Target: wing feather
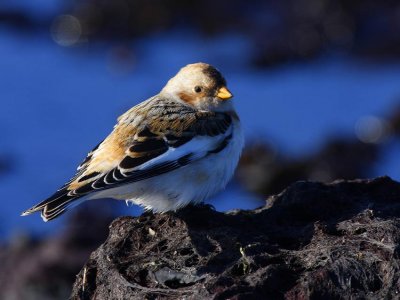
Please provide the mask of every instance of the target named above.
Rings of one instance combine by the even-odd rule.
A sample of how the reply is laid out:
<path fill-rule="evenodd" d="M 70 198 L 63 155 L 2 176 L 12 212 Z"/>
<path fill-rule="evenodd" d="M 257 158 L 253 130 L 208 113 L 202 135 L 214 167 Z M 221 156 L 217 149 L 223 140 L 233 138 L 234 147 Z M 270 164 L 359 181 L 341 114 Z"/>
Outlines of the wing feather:
<path fill-rule="evenodd" d="M 134 107 L 119 118 L 118 123 L 111 134 L 91 151 L 80 165 L 75 176 L 53 195 L 25 212 L 25 215 L 42 209 L 42 216 L 47 220 L 54 218 L 65 211 L 77 199 L 90 193 L 115 187 L 119 185 L 143 180 L 169 172 L 185 166 L 208 155 L 212 155 L 221 151 L 225 148 L 232 136 L 232 118 L 229 114 L 214 112 L 200 112 L 186 105 L 174 101 L 158 98 L 153 98 Z"/>

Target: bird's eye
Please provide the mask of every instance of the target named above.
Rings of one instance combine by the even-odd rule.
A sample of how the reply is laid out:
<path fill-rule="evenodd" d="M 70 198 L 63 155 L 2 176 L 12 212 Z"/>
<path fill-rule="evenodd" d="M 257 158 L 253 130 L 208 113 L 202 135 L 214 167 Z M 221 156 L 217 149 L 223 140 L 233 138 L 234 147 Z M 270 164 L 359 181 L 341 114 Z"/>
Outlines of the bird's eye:
<path fill-rule="evenodd" d="M 194 89 L 194 90 L 196 93 L 200 93 L 202 91 L 202 87 L 198 86 L 197 85 Z"/>

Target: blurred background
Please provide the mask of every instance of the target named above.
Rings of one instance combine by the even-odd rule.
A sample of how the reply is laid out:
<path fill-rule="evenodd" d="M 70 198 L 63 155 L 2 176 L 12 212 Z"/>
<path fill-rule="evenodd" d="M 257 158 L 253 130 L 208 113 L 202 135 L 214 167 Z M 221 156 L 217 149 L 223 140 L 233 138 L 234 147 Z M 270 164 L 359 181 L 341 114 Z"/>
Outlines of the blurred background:
<path fill-rule="evenodd" d="M 75 277 L 91 252 L 106 238 L 109 223 L 115 216 L 141 214 L 140 208 L 128 207 L 122 202 L 103 200 L 81 206 L 51 223 L 43 223 L 38 215 L 22 218 L 19 213 L 48 196 L 69 179 L 87 152 L 110 132 L 118 116 L 134 105 L 157 93 L 183 65 L 200 61 L 211 63 L 220 69 L 227 79 L 245 130 L 247 145 L 235 179 L 224 192 L 209 201 L 217 210 L 224 211 L 237 208 L 251 209 L 260 206 L 269 195 L 279 192 L 296 180 L 314 180 L 328 182 L 341 178 L 365 178 L 384 175 L 400 180 L 400 3 L 396 1 L 292 0 L 205 1 L 157 0 L 85 0 L 76 1 L 54 0 L 1 0 L 0 5 L 0 94 L 1 104 L 0 131 L 0 190 L 3 205 L 0 214 L 0 299 L 64 299 L 68 297 Z"/>

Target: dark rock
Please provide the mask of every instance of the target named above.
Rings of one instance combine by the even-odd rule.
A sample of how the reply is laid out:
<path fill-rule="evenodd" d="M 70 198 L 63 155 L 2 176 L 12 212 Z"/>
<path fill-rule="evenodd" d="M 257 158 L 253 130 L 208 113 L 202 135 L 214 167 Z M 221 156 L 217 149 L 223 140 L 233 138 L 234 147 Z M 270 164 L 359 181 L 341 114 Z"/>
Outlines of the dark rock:
<path fill-rule="evenodd" d="M 219 1 L 207 0 L 202 1 L 186 0 L 134 0 L 130 1 L 122 0 L 105 1 L 101 0 L 82 0 L 80 1 L 63 1 L 59 11 L 54 11 L 49 15 L 43 12 L 38 16 L 29 11 L 29 6 L 20 5 L 16 8 L 0 8 L 0 23 L 12 28 L 27 31 L 46 30 L 56 34 L 58 40 L 73 33 L 75 27 L 79 28 L 78 41 L 70 45 L 78 46 L 94 40 L 104 40 L 113 43 L 129 44 L 145 36 L 177 29 L 192 32 L 201 38 L 234 33 L 246 36 L 252 46 L 248 59 L 255 67 L 270 67 L 294 61 L 306 61 L 323 55 L 334 53 L 348 53 L 359 57 L 377 60 L 399 59 L 400 47 L 400 20 L 399 16 L 400 4 L 395 0 L 379 1 L 367 0 L 363 1 L 329 0 L 284 0 L 279 2 L 271 0 L 223 0 Z M 58 27 L 56 14 L 68 15 L 67 19 Z M 128 63 L 131 57 L 127 55 Z"/>
<path fill-rule="evenodd" d="M 65 229 L 53 236 L 42 238 L 34 238 L 20 234 L 5 244 L 0 246 L 0 299 L 43 299 L 65 299 L 69 296 L 75 276 L 90 254 L 107 236 L 107 226 L 112 219 L 109 212 L 102 209 L 85 209 L 88 207 L 84 205 L 71 214 Z M 109 208 L 105 203 L 102 208 Z"/>
<path fill-rule="evenodd" d="M 381 145 L 364 143 L 355 139 L 350 139 L 345 137 L 329 139 L 316 153 L 307 154 L 302 157 L 293 158 L 280 155 L 271 147 L 266 144 L 258 143 L 248 146 L 243 153 L 239 166 L 237 174 L 238 179 L 246 189 L 250 191 L 266 197 L 270 195 L 278 193 L 291 184 L 297 181 L 306 179 L 308 180 L 328 183 L 333 181 L 336 177 L 349 180 L 356 178 L 368 178 L 375 164 L 383 153 Z"/>
<path fill-rule="evenodd" d="M 391 114 L 388 119 L 388 122 L 393 135 L 397 140 L 400 136 L 400 105 L 395 105 L 391 110 Z"/>
<path fill-rule="evenodd" d="M 296 182 L 279 195 L 269 198 L 265 207 L 252 211 L 217 212 L 206 206 L 190 207 L 171 214 L 145 214 L 138 218 L 126 217 L 119 218 L 111 224 L 108 239 L 92 255 L 77 277 L 71 299 L 395 299 L 400 291 L 400 229 L 400 185 L 386 176 L 373 180 L 338 181 L 331 184 L 308 182 Z"/>
<path fill-rule="evenodd" d="M 13 27 L 17 29 L 24 30 L 31 28 L 34 28 L 36 25 L 32 17 L 30 16 L 26 13 L 14 10 L 9 10 L 9 11 L 2 9 L 0 9 L 0 23 L 1 25 L 5 24 L 9 26 L 9 27 Z"/>

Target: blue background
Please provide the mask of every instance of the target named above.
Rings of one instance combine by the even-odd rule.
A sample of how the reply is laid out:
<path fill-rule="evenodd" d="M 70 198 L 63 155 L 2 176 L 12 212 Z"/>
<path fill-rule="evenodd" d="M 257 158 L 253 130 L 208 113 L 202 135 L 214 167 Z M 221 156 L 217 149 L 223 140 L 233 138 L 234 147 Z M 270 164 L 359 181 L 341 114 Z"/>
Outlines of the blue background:
<path fill-rule="evenodd" d="M 227 78 L 229 87 L 234 94 L 237 109 L 241 117 L 248 143 L 266 141 L 286 155 L 295 157 L 316 152 L 329 137 L 340 135 L 354 137 L 356 123 L 365 116 L 388 117 L 392 108 L 400 103 L 400 63 L 396 60 L 377 61 L 357 59 L 340 52 L 328 51 L 312 60 L 294 61 L 269 68 L 257 69 L 251 65 L 252 41 L 243 32 L 227 31 L 217 35 L 203 36 L 194 29 L 182 26 L 161 32 L 151 33 L 133 40 L 118 44 L 106 40 L 82 41 L 70 47 L 59 46 L 46 25 L 30 33 L 0 24 L 0 91 L 1 107 L 0 128 L 2 135 L 0 142 L 0 156 L 7 167 L 5 172 L 0 174 L 0 187 L 2 206 L 0 213 L 0 240 L 21 233 L 50 234 L 64 225 L 65 217 L 48 224 L 43 223 L 38 215 L 21 218 L 20 213 L 48 196 L 72 176 L 77 166 L 89 150 L 110 132 L 118 116 L 131 107 L 157 93 L 178 70 L 186 64 L 201 61 L 216 65 Z M 209 201 L 220 211 L 237 208 L 255 208 L 263 202 L 261 197 L 249 193 L 235 181 L 227 190 Z M 9 1 L 1 2 L 0 8 L 25 12 L 35 20 L 50 20 L 64 9 L 65 3 L 61 1 Z M 372 167 L 370 176 L 389 175 L 396 180 L 400 179 L 399 142 L 392 142 L 386 148 L 382 159 Z M 124 202 L 100 201 L 97 205 L 107 205 L 118 214 L 134 215 L 141 212 L 137 207 L 126 207 Z M 95 202 L 89 206 L 96 210 Z M 120 61 L 120 52 L 125 57 Z"/>

